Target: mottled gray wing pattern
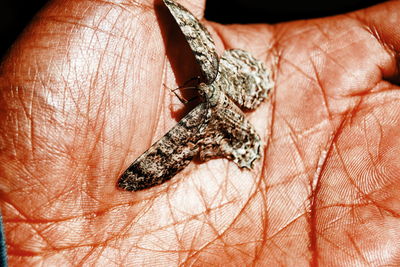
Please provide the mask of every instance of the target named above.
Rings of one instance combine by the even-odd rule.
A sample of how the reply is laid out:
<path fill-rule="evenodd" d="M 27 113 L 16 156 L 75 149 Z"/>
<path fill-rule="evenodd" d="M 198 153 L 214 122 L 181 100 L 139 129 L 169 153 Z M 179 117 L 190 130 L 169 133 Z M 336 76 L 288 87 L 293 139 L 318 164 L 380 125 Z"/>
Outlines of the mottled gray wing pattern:
<path fill-rule="evenodd" d="M 118 182 L 118 186 L 123 189 L 130 191 L 136 191 L 148 188 L 162 183 L 172 178 L 177 173 L 189 164 L 193 157 L 199 153 L 198 141 L 204 137 L 204 131 L 207 126 L 211 111 L 206 108 L 206 104 L 202 103 L 195 108 L 182 119 L 171 130 L 155 143 L 129 166 L 127 170 L 123 173 Z"/>
<path fill-rule="evenodd" d="M 165 4 L 177 22 L 189 45 L 195 56 L 196 60 L 200 67 L 202 74 L 206 79 L 207 84 L 211 84 L 217 76 L 218 72 L 218 56 L 216 52 L 215 45 L 211 36 L 207 29 L 184 7 L 172 0 L 164 0 Z"/>
<path fill-rule="evenodd" d="M 223 157 L 234 161 L 239 167 L 251 169 L 253 166 L 253 162 L 260 157 L 261 139 L 252 125 L 245 117 L 242 111 L 224 94 L 224 99 L 220 101 L 219 107 L 214 108 L 206 130 L 205 131 L 205 136 L 199 141 L 200 151 L 200 159 L 204 161 L 214 158 Z"/>
<path fill-rule="evenodd" d="M 148 188 L 162 183 L 170 179 L 177 173 L 189 164 L 193 157 L 200 153 L 200 159 L 205 161 L 213 158 L 224 157 L 232 160 L 241 168 L 252 168 L 254 160 L 260 158 L 261 140 L 251 124 L 245 117 L 239 106 L 251 109 L 256 108 L 267 96 L 273 85 L 270 74 L 260 61 L 251 56 L 248 52 L 236 49 L 225 51 L 219 63 L 214 43 L 207 29 L 186 9 L 172 0 L 163 0 L 181 29 L 192 50 L 206 80 L 207 84 L 201 83 L 198 87 L 204 101 L 183 118 L 180 122 L 131 164 L 127 170 L 122 174 L 118 182 L 120 188 L 130 191 L 136 191 Z"/>
<path fill-rule="evenodd" d="M 233 49 L 231 50 L 226 50 L 220 60 L 219 65 L 219 74 L 213 85 L 217 87 L 230 97 L 238 106 L 250 109 L 255 109 L 268 95 L 274 84 L 273 84 L 269 70 L 266 69 L 263 63 L 255 58 L 249 53 L 243 50 L 237 49 Z"/>

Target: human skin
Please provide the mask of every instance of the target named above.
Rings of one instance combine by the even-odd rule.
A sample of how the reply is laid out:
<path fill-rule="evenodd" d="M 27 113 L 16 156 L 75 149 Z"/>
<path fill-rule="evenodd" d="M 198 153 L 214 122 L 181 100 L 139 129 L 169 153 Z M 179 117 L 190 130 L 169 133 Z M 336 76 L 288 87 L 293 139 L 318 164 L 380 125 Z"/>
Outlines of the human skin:
<path fill-rule="evenodd" d="M 247 115 L 263 138 L 264 145 L 263 155 L 253 171 L 241 170 L 231 161 L 219 158 L 205 163 L 194 161 L 170 181 L 141 192 L 126 192 L 115 187 L 118 177 L 130 163 L 181 119 L 189 111 L 165 86 L 173 88 L 198 74 L 191 52 L 169 13 L 161 2 L 60 0 L 51 2 L 34 20 L 14 45 L 2 64 L 0 74 L 0 202 L 4 221 L 9 262 L 11 266 L 69 266 L 73 265 L 124 266 L 173 266 L 180 265 L 213 266 L 277 265 L 290 266 L 375 266 L 400 264 L 400 159 L 400 95 L 398 91 L 400 38 L 400 2 L 392 1 L 360 11 L 328 18 L 297 21 L 273 25 L 221 25 L 202 20 L 213 36 L 219 53 L 228 48 L 243 48 L 272 68 L 276 85 L 269 100 Z M 185 1 L 180 3 L 201 18 L 205 1 Z"/>

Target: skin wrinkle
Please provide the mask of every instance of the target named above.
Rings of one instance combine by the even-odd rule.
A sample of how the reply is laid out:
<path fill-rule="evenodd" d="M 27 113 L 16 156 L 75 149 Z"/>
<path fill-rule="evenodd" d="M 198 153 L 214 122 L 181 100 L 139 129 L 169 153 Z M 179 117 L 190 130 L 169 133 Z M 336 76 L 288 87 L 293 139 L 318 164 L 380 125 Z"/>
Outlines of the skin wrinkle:
<path fill-rule="evenodd" d="M 31 149 L 30 153 L 31 152 L 32 153 L 31 157 L 34 157 L 34 144 L 33 146 L 34 139 L 33 128 L 32 111 L 32 107 L 34 102 L 33 99 L 33 95 L 35 94 L 31 94 L 32 96 L 32 97 L 28 103 L 28 109 L 22 104 L 22 105 L 25 115 L 29 122 L 29 130 L 31 143 L 30 141 Z M 21 103 L 22 103 L 23 103 L 22 99 L 19 99 Z M 17 118 L 17 122 L 18 124 L 18 120 Z"/>
<path fill-rule="evenodd" d="M 313 28 L 307 27 L 305 27 L 309 25 L 309 22 L 305 21 L 301 21 L 297 24 L 295 29 L 289 27 L 288 28 L 286 24 L 279 25 L 279 24 L 275 26 L 274 33 L 275 39 L 282 50 L 283 49 L 292 48 L 290 47 L 286 47 L 286 46 L 289 42 L 294 40 L 301 39 L 300 37 L 308 35 L 308 33 L 314 30 Z M 319 21 L 315 22 L 316 23 Z"/>
<path fill-rule="evenodd" d="M 220 239 L 222 239 L 223 234 L 230 230 L 229 226 L 227 226 L 225 230 L 221 233 L 218 233 L 219 232 L 214 228 L 215 233 L 217 233 L 217 234 L 213 241 Z M 207 246 L 205 246 L 200 250 L 192 255 L 193 258 L 196 254 L 197 254 L 201 252 L 201 250 L 205 249 L 212 242 L 209 242 Z M 251 199 L 250 197 L 249 200 L 245 203 L 241 209 L 241 211 L 243 211 L 250 201 Z M 240 212 L 238 212 L 238 215 L 232 221 L 231 225 L 234 225 L 235 221 L 239 218 Z M 207 224 L 211 226 L 213 225 L 211 224 Z"/>
<path fill-rule="evenodd" d="M 45 243 L 46 245 L 50 247 L 49 251 L 56 249 L 52 246 L 52 242 L 51 242 L 47 239 L 45 235 L 42 234 L 40 230 L 35 228 L 35 225 L 31 225 L 30 228 L 31 229 L 40 237 L 41 237 L 41 241 Z M 41 252 L 37 252 L 33 251 L 29 252 L 29 250 L 25 250 L 20 248 L 20 250 L 16 251 L 9 251 L 11 252 L 17 254 L 15 255 L 19 255 L 22 253 L 26 253 L 30 255 L 36 255 L 34 256 L 45 254 L 47 253 L 45 251 Z M 46 246 L 41 245 L 42 249 Z M 50 227 L 49 225 L 48 227 Z"/>
<path fill-rule="evenodd" d="M 346 67 L 344 66 L 334 58 L 330 58 L 331 60 L 343 68 L 343 70 L 346 70 Z M 325 53 L 324 49 L 320 48 L 320 46 L 316 44 L 313 44 L 314 48 L 319 47 L 323 54 L 324 53 L 325 55 L 326 51 Z M 345 72 L 349 75 L 353 75 L 351 73 Z M 353 44 L 349 44 L 349 46 L 354 44 L 352 43 Z M 339 48 L 342 49 L 343 49 L 343 47 Z M 331 54 L 331 53 L 332 52 L 328 53 Z M 311 76 L 310 79 L 312 79 Z M 317 53 L 316 56 L 318 55 Z"/>
<path fill-rule="evenodd" d="M 310 248 L 312 255 L 310 262 L 311 263 L 309 264 L 314 266 L 319 264 L 318 258 L 320 257 L 318 251 L 318 239 L 317 235 L 318 231 L 316 226 L 317 224 L 317 210 L 318 210 L 316 198 L 318 197 L 318 193 L 321 185 L 320 182 L 317 182 L 315 189 L 311 191 L 310 200 L 311 200 L 310 205 L 310 216 L 309 220 L 310 224 L 309 236 L 310 242 Z M 344 121 L 342 121 L 341 126 L 336 129 L 334 136 L 338 137 L 339 130 L 344 123 Z M 335 142 L 336 137 L 332 138 L 332 144 Z M 319 181 L 322 179 L 320 178 L 317 180 Z M 323 170 L 321 170 L 322 174 Z M 330 146 L 333 147 L 332 145 Z"/>
<path fill-rule="evenodd" d="M 369 263 L 368 261 L 364 256 L 362 252 L 359 248 L 357 244 L 354 239 L 353 239 L 351 235 L 347 234 L 347 237 L 351 242 L 353 246 L 356 250 L 358 254 L 359 255 L 360 255 L 364 263 L 364 264 L 368 265 Z"/>
<path fill-rule="evenodd" d="M 374 158 L 369 149 L 367 149 L 369 157 L 370 157 L 371 162 L 374 162 L 373 158 Z M 368 138 L 368 134 L 366 134 L 365 127 L 365 119 L 364 122 L 363 128 L 364 132 L 364 136 L 366 140 Z M 379 172 L 374 164 L 373 167 L 377 174 Z M 366 144 L 365 142 L 365 146 L 368 147 L 369 147 L 367 142 Z M 380 136 L 379 140 L 380 138 L 381 140 L 382 133 L 381 131 Z M 380 126 L 380 130 L 382 131 L 382 129 Z"/>
<path fill-rule="evenodd" d="M 159 104 L 161 100 L 161 99 L 165 99 L 165 94 L 162 92 L 160 92 L 156 98 L 154 106 L 156 107 L 155 109 L 156 114 L 160 114 L 162 109 L 164 109 L 163 105 L 161 105 Z M 156 120 L 152 121 L 151 122 L 150 127 L 152 133 L 156 132 L 156 128 L 157 129 L 160 122 L 161 117 L 156 117 Z M 151 145 L 152 139 L 154 139 L 154 137 L 152 138 L 148 138 L 148 142 L 146 143 L 146 147 L 148 147 Z M 139 74 L 139 76 L 142 71 L 142 69 Z M 137 79 L 140 80 L 140 78 Z M 161 78 L 160 81 L 162 80 Z M 129 139 L 132 140 L 134 139 Z M 163 98 L 160 98 L 161 97 Z M 137 126 L 137 123 L 136 124 Z"/>
<path fill-rule="evenodd" d="M 310 206 L 309 217 L 308 219 L 310 227 L 309 232 L 310 248 L 312 255 L 310 263 L 310 265 L 314 265 L 314 266 L 318 265 L 318 260 L 319 256 L 318 249 L 318 241 L 316 233 L 317 233 L 316 224 L 317 226 L 317 208 L 318 210 L 317 201 L 318 193 L 320 189 L 321 184 L 320 183 L 321 177 L 312 177 L 314 178 L 309 180 L 314 182 L 315 178 L 317 181 L 314 188 L 311 184 L 310 201 Z M 320 176 L 323 171 L 322 167 L 319 176 Z M 327 158 L 325 158 L 323 166 L 325 165 L 326 159 Z"/>
<path fill-rule="evenodd" d="M 322 97 L 322 102 L 327 114 L 328 121 L 333 117 L 329 108 L 327 97 L 325 93 L 324 92 L 322 83 L 320 77 L 319 73 L 317 70 L 316 63 L 315 65 L 313 60 L 311 60 L 312 65 L 315 73 L 316 82 L 317 86 L 318 84 L 317 89 L 320 89 L 320 94 Z M 329 124 L 330 128 L 334 128 L 332 124 Z"/>

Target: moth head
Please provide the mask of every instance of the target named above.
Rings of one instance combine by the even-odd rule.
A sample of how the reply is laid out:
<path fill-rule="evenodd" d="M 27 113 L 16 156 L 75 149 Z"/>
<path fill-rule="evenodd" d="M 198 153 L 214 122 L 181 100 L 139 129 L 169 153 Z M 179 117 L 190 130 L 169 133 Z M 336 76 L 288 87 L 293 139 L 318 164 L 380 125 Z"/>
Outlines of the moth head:
<path fill-rule="evenodd" d="M 200 83 L 197 87 L 199 91 L 200 96 L 206 101 L 210 99 L 210 98 L 213 94 L 213 88 L 204 83 Z"/>

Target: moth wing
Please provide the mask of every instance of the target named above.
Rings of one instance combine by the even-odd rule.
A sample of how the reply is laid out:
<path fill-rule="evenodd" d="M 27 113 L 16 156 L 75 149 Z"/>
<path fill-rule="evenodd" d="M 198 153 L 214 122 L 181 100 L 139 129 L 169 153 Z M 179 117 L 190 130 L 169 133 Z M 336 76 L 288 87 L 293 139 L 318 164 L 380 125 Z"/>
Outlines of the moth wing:
<path fill-rule="evenodd" d="M 265 67 L 263 63 L 255 58 L 249 53 L 243 50 L 237 49 L 233 49 L 225 51 L 219 62 L 219 75 L 213 85 L 218 87 L 238 105 L 249 109 L 255 109 L 268 95 L 274 84 L 272 80 L 270 71 Z"/>
<path fill-rule="evenodd" d="M 206 80 L 207 84 L 211 84 L 217 76 L 218 72 L 218 56 L 216 52 L 215 45 L 211 36 L 207 29 L 202 25 L 194 15 L 184 7 L 172 0 L 163 0 L 168 9 L 175 19 L 186 39 L 190 47 L 194 54 L 196 60 L 200 67 L 202 74 Z"/>
<path fill-rule="evenodd" d="M 260 158 L 260 152 L 262 144 L 261 139 L 252 125 L 245 117 L 242 111 L 230 100 L 231 105 L 230 105 L 225 109 L 214 110 L 212 118 L 209 123 L 204 137 L 200 142 L 200 159 L 205 161 L 213 158 L 224 157 L 234 161 L 239 167 L 251 169 L 254 161 Z"/>
<path fill-rule="evenodd" d="M 118 181 L 118 186 L 123 189 L 129 191 L 136 191 L 145 189 L 162 183 L 172 178 L 177 173 L 189 164 L 193 157 L 198 154 L 199 149 L 197 144 L 198 140 L 202 139 L 204 131 L 207 125 L 207 119 L 211 110 L 206 109 L 206 104 L 202 103 L 194 109 L 183 118 L 167 133 L 131 164 L 121 176 Z"/>

